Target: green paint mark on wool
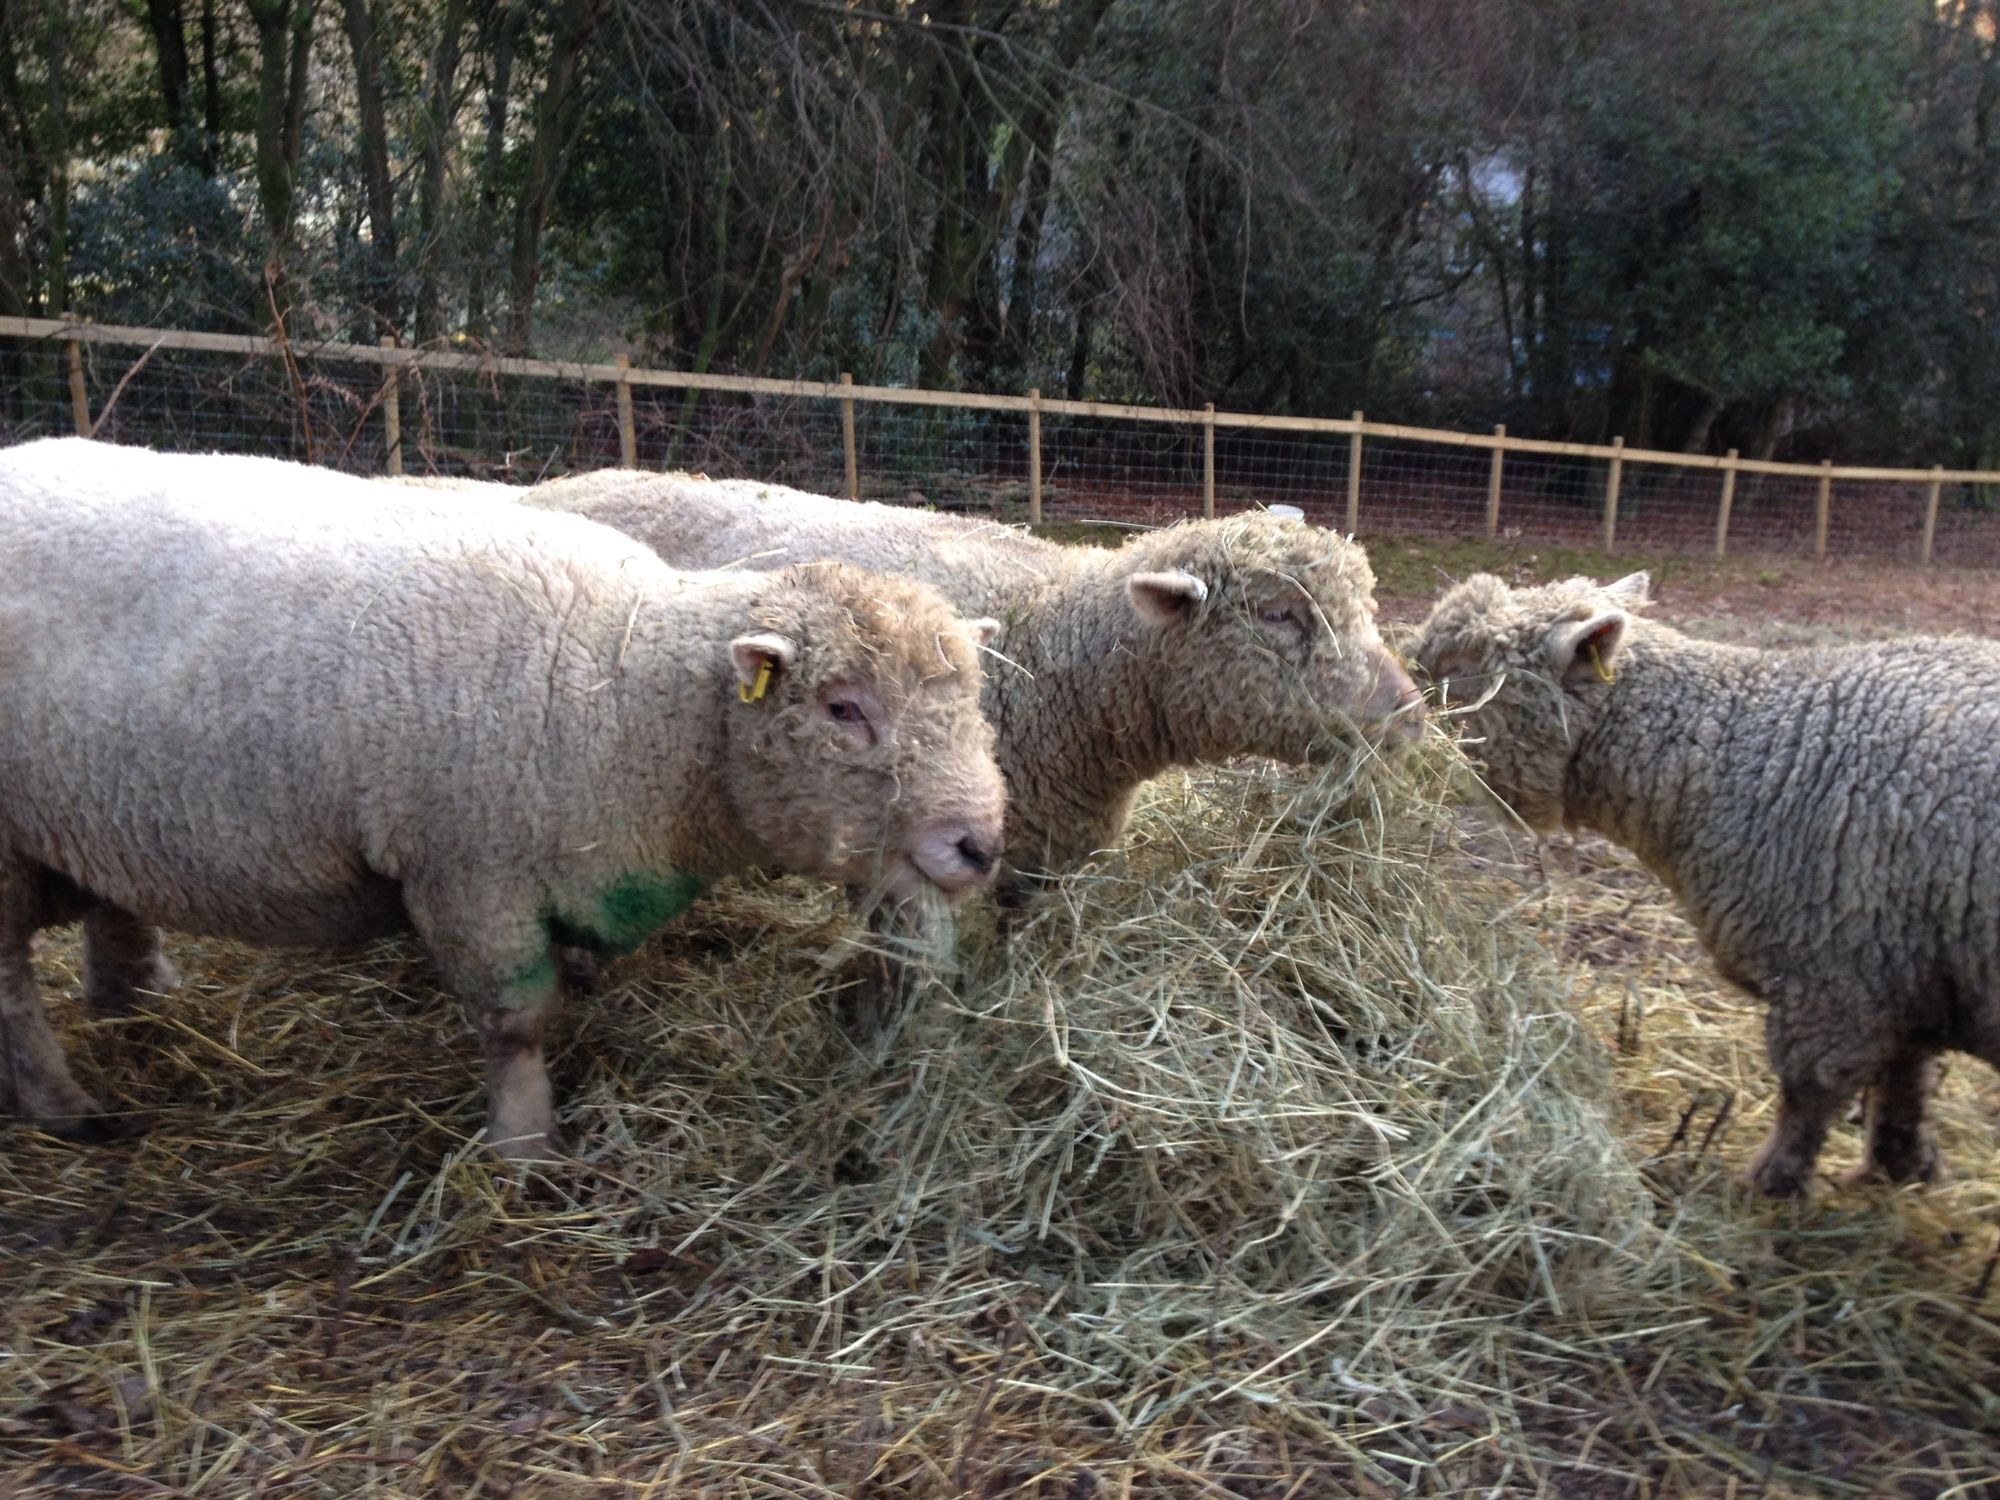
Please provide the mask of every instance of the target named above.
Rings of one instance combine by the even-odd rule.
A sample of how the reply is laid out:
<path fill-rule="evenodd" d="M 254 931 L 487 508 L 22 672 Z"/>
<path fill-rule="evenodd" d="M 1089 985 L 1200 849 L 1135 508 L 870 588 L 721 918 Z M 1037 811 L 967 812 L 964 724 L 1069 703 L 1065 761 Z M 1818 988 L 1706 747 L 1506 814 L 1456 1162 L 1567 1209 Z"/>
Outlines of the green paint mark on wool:
<path fill-rule="evenodd" d="M 512 1009 L 535 1005 L 547 999 L 556 988 L 557 976 L 552 954 L 545 950 L 523 966 L 502 986 L 498 1002 L 503 1008 Z"/>
<path fill-rule="evenodd" d="M 664 874 L 636 873 L 620 877 L 598 893 L 593 910 L 587 917 L 568 912 L 551 913 L 547 919 L 548 932 L 555 943 L 615 957 L 634 951 L 667 922 L 688 910 L 705 889 L 705 882 L 690 875 L 672 872 Z"/>

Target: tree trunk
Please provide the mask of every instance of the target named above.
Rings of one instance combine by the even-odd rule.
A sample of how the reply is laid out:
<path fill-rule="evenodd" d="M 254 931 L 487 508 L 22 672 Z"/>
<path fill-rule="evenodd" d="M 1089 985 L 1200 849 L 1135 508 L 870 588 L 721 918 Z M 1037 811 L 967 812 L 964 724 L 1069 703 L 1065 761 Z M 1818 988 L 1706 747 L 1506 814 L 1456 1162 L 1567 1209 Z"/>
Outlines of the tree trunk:
<path fill-rule="evenodd" d="M 1760 462 L 1770 461 L 1783 438 L 1790 430 L 1793 403 L 1791 397 L 1780 397 L 1768 404 L 1761 414 L 1755 436 L 1748 456 Z"/>
<path fill-rule="evenodd" d="M 370 249 L 362 302 L 374 311 L 376 337 L 393 336 L 400 331 L 397 279 L 397 243 L 393 183 L 390 173 L 383 81 L 383 59 L 377 20 L 367 0 L 343 0 L 345 25 L 355 65 L 361 156 L 370 232 Z"/>
<path fill-rule="evenodd" d="M 500 11 L 495 36 L 492 69 L 488 84 L 486 128 L 480 172 L 480 199 L 475 221 L 472 269 L 468 289 L 466 331 L 476 337 L 489 337 L 492 331 L 487 314 L 487 288 L 499 216 L 500 172 L 503 164 L 511 78 L 515 51 L 527 8 L 520 0 L 510 0 Z"/>
<path fill-rule="evenodd" d="M 1014 240 L 1013 262 L 1002 322 L 1006 359 L 1016 372 L 1025 372 L 1031 356 L 1037 262 L 1053 184 L 1054 157 L 1071 74 L 1090 45 L 1113 0 L 1088 0 L 1070 13 L 1055 65 L 1043 82 L 1043 98 L 1021 123 L 1022 147 L 1028 158 L 1002 177 L 1004 196 L 997 206 L 1002 219 L 1011 211 L 1017 189 L 1022 202 Z"/>
<path fill-rule="evenodd" d="M 0 316 L 21 316 L 27 314 L 30 306 L 28 269 L 22 251 L 23 203 L 7 152 L 0 152 Z"/>
<path fill-rule="evenodd" d="M 199 164 L 205 176 L 214 176 L 222 128 L 221 90 L 217 52 L 217 24 L 214 0 L 202 0 L 201 37 L 203 80 L 203 142 Z"/>
<path fill-rule="evenodd" d="M 1715 423 L 1720 413 L 1720 403 L 1710 394 L 1703 392 L 1700 396 L 1700 401 L 1681 447 L 1681 451 L 1692 454 L 1701 454 L 1707 451 Z"/>
<path fill-rule="evenodd" d="M 1087 301 L 1077 310 L 1071 360 L 1066 381 L 1066 398 L 1077 402 L 1084 399 L 1092 340 L 1093 304 Z"/>
<path fill-rule="evenodd" d="M 20 313 L 31 316 L 39 311 L 39 274 L 30 237 L 31 207 L 47 189 L 47 175 L 40 146 L 31 124 L 33 112 L 22 88 L 16 51 L 17 42 L 31 40 L 16 35 L 23 17 L 0 8 L 0 126 L 6 137 L 0 156 L 5 158 L 10 238 L 0 254 L 7 256 Z"/>
<path fill-rule="evenodd" d="M 732 176 L 727 119 L 715 138 L 721 161 L 714 188 L 711 233 L 712 255 L 701 338 L 691 367 L 695 373 L 707 372 L 721 339 L 725 320 L 723 311 L 728 247 L 728 214 Z M 691 387 L 684 392 L 668 454 L 670 466 L 678 460 L 701 393 Z"/>
<path fill-rule="evenodd" d="M 146 22 L 153 39 L 159 66 L 161 95 L 165 108 L 169 138 L 178 153 L 191 157 L 186 100 L 186 87 L 190 65 L 186 42 L 182 0 L 146 0 Z"/>
<path fill-rule="evenodd" d="M 559 168 L 580 109 L 577 81 L 585 51 L 606 12 L 610 0 L 564 0 L 551 46 L 545 83 L 537 105 L 535 130 L 516 216 L 510 259 L 510 297 L 507 344 L 512 353 L 529 353 L 535 298 L 540 275 L 540 245 L 549 215 Z"/>
<path fill-rule="evenodd" d="M 260 58 L 256 136 L 257 184 L 269 242 L 266 272 L 267 281 L 282 278 L 295 218 L 295 180 L 303 113 L 304 76 L 309 58 L 312 0 L 246 0 L 258 37 Z"/>
<path fill-rule="evenodd" d="M 1005 313 L 1005 324 L 1009 360 L 1016 368 L 1025 370 L 1032 352 L 1035 281 L 1042 233 L 1053 183 L 1053 141 L 1037 145 L 1027 174 L 1020 219 L 1016 232 L 1010 283 Z"/>
<path fill-rule="evenodd" d="M 440 37 L 431 58 L 419 186 L 418 286 L 414 336 L 421 346 L 439 338 L 443 332 L 440 281 L 443 252 L 442 219 L 455 87 L 466 9 L 465 0 L 447 0 Z"/>
<path fill-rule="evenodd" d="M 48 244 L 46 315 L 59 316 L 67 310 L 67 226 L 69 206 L 69 158 L 64 75 L 69 35 L 67 0 L 46 0 L 44 37 L 47 96 Z"/>
<path fill-rule="evenodd" d="M 303 127 L 313 27 L 313 0 L 298 0 L 292 23 L 291 49 L 283 144 L 288 168 L 295 182 L 301 156 Z"/>

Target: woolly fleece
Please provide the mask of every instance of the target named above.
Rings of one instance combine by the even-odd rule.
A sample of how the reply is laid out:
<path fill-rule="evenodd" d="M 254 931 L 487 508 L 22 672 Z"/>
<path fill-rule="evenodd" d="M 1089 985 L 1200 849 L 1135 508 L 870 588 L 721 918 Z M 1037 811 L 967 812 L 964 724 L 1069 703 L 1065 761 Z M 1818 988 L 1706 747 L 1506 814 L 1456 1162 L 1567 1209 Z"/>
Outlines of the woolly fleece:
<path fill-rule="evenodd" d="M 490 1053 L 492 1139 L 525 1156 L 545 1150 L 551 1117 L 539 1032 L 556 987 L 552 942 L 627 947 L 714 877 L 745 868 L 781 868 L 909 892 L 929 879 L 954 890 L 976 883 L 998 849 L 1004 794 L 979 706 L 974 636 L 935 591 L 832 564 L 759 574 L 679 574 L 624 536 L 577 518 L 403 494 L 321 470 L 257 458 L 156 455 L 64 438 L 0 453 L 0 848 L 0 1013 L 8 1064 L 0 1103 L 54 1125 L 84 1125 L 96 1106 L 70 1077 L 34 991 L 27 945 L 36 928 L 86 913 L 91 988 L 102 999 L 159 981 L 153 924 L 269 944 L 341 945 L 410 927 L 427 943 L 445 982 L 477 1010 Z M 739 702 L 739 685 L 775 669 L 759 702 Z"/>
<path fill-rule="evenodd" d="M 1481 574 L 1445 593 L 1420 631 L 1415 655 L 1446 705 L 1480 704 L 1457 720 L 1493 791 L 1534 827 L 1589 828 L 1631 849 L 1674 890 L 1722 974 L 1768 1004 L 1767 1053 L 1782 1090 L 1777 1125 L 1748 1170 L 1755 1187 L 1775 1195 L 1803 1191 L 1830 1124 L 1855 1091 L 1871 1085 L 1867 1157 L 1855 1176 L 1928 1179 L 1938 1164 L 1925 1109 L 1940 1050 L 1963 1050 L 2000 1066 L 2000 644 L 1932 638 L 1812 650 L 1761 650 L 1704 643 L 1632 613 L 1648 602 L 1648 578 L 1640 573 L 1604 587 L 1583 578 L 1519 591 Z"/>
<path fill-rule="evenodd" d="M 1009 787 L 1007 861 L 1015 872 L 1062 871 L 1117 839 L 1141 784 L 1173 767 L 1247 753 L 1298 763 L 1359 750 L 1355 724 L 1398 741 L 1418 732 L 1422 711 L 1413 684 L 1383 644 L 1374 619 L 1373 578 L 1363 549 L 1323 529 L 1255 513 L 1139 534 L 1117 550 L 1053 543 L 996 523 L 911 508 L 852 502 L 754 482 L 604 470 L 534 487 L 527 503 L 590 517 L 639 539 L 676 566 L 770 568 L 810 558 L 834 558 L 931 583 L 967 612 L 1001 619 L 1000 660 L 988 666 L 985 704 Z"/>

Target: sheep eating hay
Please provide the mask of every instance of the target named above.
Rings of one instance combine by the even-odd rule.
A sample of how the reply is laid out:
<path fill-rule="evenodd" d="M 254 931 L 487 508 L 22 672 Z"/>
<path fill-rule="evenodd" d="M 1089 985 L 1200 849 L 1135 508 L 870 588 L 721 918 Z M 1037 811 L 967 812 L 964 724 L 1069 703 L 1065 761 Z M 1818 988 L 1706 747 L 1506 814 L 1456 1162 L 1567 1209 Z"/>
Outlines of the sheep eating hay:
<path fill-rule="evenodd" d="M 1704 643 L 1631 613 L 1649 601 L 1643 572 L 1601 587 L 1583 578 L 1519 591 L 1481 574 L 1446 592 L 1422 627 L 1415 655 L 1462 723 L 1492 790 L 1532 826 L 1589 828 L 1631 849 L 1675 891 L 1723 976 L 1767 1003 L 1766 1053 L 1782 1088 L 1776 1124 L 1748 1170 L 1754 1186 L 1774 1196 L 1803 1191 L 1832 1120 L 1857 1089 L 1870 1087 L 1866 1154 L 1854 1177 L 1927 1180 L 1938 1164 L 1927 1108 L 1940 1051 L 1961 1049 L 2000 1067 L 2000 644 L 1927 638 L 1816 650 L 1772 651 Z"/>
<path fill-rule="evenodd" d="M 1357 728 L 1402 744 L 1420 731 L 1422 707 L 1411 681 L 1383 644 L 1374 620 L 1373 579 L 1363 549 L 1321 528 L 1258 514 L 1182 524 L 1134 537 L 1118 550 L 1059 545 L 1009 527 L 905 507 L 859 504 L 761 483 L 606 470 L 530 489 L 527 504 L 586 516 L 635 536 L 675 566 L 768 568 L 821 557 L 920 578 L 972 613 L 1000 616 L 1006 630 L 987 675 L 986 710 L 998 733 L 997 755 L 1008 779 L 1007 864 L 1018 873 L 1062 872 L 1118 838 L 1141 784 L 1175 767 L 1247 754 L 1294 762 L 1337 760 L 1358 752 Z"/>
<path fill-rule="evenodd" d="M 83 917 L 87 995 L 108 1006 L 171 982 L 151 924 L 269 944 L 333 946 L 413 927 L 448 985 L 476 1007 L 491 1070 L 490 1139 L 519 1156 L 542 1153 L 552 1124 L 540 1034 L 558 991 L 552 946 L 629 950 L 721 874 L 752 867 L 789 869 L 897 893 L 960 892 L 989 877 L 998 852 L 1003 793 L 979 699 L 974 633 L 929 589 L 828 564 L 767 575 L 679 574 L 619 534 L 574 518 L 402 496 L 329 472 L 257 458 L 155 455 L 66 438 L 0 453 L 0 703 L 0 1103 L 54 1127 L 88 1127 L 97 1105 L 72 1079 L 36 996 L 27 945 L 38 927 Z"/>

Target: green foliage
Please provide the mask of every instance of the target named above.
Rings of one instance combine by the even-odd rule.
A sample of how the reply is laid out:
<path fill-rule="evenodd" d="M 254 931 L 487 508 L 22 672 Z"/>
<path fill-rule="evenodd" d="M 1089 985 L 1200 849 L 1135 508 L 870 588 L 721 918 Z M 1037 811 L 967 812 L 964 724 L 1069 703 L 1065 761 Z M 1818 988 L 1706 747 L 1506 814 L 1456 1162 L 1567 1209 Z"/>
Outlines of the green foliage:
<path fill-rule="evenodd" d="M 1794 7 L 1749 0 L 1686 0 L 1634 15 L 1615 43 L 1578 72 L 1577 123 L 1589 189 L 1578 209 L 1579 252 L 1597 272 L 1599 295 L 1623 293 L 1602 311 L 1625 358 L 1723 402 L 1841 395 L 1847 318 L 1869 272 L 1878 220 L 1895 185 L 1895 83 L 1912 30 L 1905 17 L 1871 0 Z M 1700 48 L 1672 45 L 1688 35 L 1703 38 Z"/>
<path fill-rule="evenodd" d="M 369 0 L 387 115 L 394 263 L 369 198 L 353 38 L 337 0 L 162 1 L 44 0 L 0 15 L 0 312 L 73 307 L 96 318 L 243 329 L 268 322 L 273 297 L 304 326 L 344 335 L 508 337 L 549 355 L 633 355 L 680 366 L 1076 395 L 1512 428 L 1513 432 L 1768 453 L 1782 445 L 1960 463 L 2000 462 L 2000 164 L 1996 0 L 1669 0 L 1647 6 L 1568 0 L 1215 6 L 1200 0 L 938 0 L 861 9 L 716 0 Z M 433 116 L 433 80 L 448 54 L 451 84 Z"/>

